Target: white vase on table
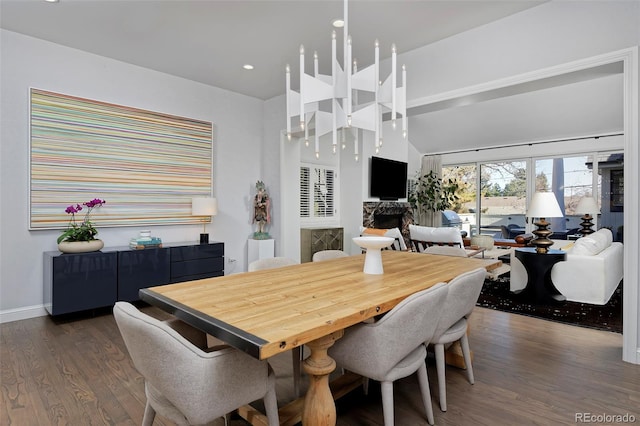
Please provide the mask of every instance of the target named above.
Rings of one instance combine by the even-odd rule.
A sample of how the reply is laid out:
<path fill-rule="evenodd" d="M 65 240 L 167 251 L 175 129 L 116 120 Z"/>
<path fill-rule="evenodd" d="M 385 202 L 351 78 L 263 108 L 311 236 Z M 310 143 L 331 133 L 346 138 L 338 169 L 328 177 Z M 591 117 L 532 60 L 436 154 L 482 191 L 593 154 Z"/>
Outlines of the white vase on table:
<path fill-rule="evenodd" d="M 368 236 L 364 237 L 354 237 L 353 242 L 362 248 L 366 249 L 365 260 L 363 272 L 367 274 L 377 274 L 375 275 L 383 274 L 383 267 L 381 255 L 381 249 L 390 246 L 395 240 L 394 238 L 378 236 Z"/>

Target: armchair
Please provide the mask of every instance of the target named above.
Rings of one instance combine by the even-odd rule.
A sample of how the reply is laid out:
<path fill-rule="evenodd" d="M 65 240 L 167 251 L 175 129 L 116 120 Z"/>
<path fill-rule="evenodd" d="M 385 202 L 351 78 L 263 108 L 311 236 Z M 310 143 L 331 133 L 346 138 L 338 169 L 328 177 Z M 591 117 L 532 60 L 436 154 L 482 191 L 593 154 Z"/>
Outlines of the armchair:
<path fill-rule="evenodd" d="M 279 424 L 275 385 L 275 376 L 267 362 L 257 360 L 242 352 L 230 347 L 210 351 L 197 345 L 206 342 L 205 334 L 181 322 L 162 322 L 143 313 L 128 302 L 116 302 L 113 311 L 118 327 L 135 366 L 145 379 L 145 391 L 147 399 L 142 426 L 152 426 L 156 412 L 178 424 L 206 424 L 254 400 L 264 399 L 269 425 L 274 426 Z M 179 333 L 176 329 L 185 333 L 193 342 Z"/>
<path fill-rule="evenodd" d="M 454 246 L 464 248 L 462 236 L 459 229 L 454 227 L 430 227 L 415 225 L 409 225 L 410 240 L 415 252 L 423 252 L 427 247 L 435 245 L 442 246 Z"/>

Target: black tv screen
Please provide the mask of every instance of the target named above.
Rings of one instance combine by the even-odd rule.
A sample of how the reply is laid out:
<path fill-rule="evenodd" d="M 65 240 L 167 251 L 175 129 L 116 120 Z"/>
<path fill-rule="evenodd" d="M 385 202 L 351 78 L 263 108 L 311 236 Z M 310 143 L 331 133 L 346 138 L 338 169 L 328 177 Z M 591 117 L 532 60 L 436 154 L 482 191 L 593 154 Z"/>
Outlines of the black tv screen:
<path fill-rule="evenodd" d="M 376 157 L 371 157 L 370 170 L 370 197 L 378 197 L 382 200 L 395 200 L 407 197 L 407 172 L 408 164 L 404 162 Z"/>

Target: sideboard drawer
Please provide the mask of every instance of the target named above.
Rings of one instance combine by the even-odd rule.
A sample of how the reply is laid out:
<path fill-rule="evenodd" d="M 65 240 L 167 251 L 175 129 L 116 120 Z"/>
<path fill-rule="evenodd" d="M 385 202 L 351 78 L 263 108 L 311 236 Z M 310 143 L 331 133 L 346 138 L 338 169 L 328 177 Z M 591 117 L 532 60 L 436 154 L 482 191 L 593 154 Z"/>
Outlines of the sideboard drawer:
<path fill-rule="evenodd" d="M 224 275 L 224 244 L 219 242 L 189 246 L 171 247 L 171 263 L 170 282 L 172 283 L 218 276 Z"/>
<path fill-rule="evenodd" d="M 204 278 L 223 275 L 224 265 L 224 258 L 220 257 L 214 258 L 199 259 L 180 262 L 171 262 L 171 282 L 187 281 L 193 279 Z M 192 278 L 191 276 L 196 276 L 196 278 Z"/>
<path fill-rule="evenodd" d="M 171 252 L 171 262 L 177 262 L 199 259 L 213 258 L 224 257 L 224 243 L 212 243 L 210 244 L 204 244 L 188 246 L 172 247 L 170 248 Z"/>

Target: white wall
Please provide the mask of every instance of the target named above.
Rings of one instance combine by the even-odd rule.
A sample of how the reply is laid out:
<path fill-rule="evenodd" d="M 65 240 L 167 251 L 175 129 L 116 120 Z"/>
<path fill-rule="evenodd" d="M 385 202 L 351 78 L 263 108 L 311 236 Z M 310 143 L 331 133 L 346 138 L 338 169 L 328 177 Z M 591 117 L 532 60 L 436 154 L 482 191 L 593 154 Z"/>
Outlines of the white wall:
<path fill-rule="evenodd" d="M 1 72 L 0 195 L 0 322 L 43 314 L 43 251 L 56 250 L 57 231 L 28 231 L 29 187 L 29 88 L 33 87 L 76 96 L 209 121 L 214 124 L 214 161 L 213 192 L 219 201 L 219 213 L 207 227 L 211 239 L 225 242 L 226 258 L 237 260 L 226 265 L 227 274 L 246 269 L 246 240 L 253 230 L 251 219 L 252 198 L 255 181 L 262 178 L 262 101 L 256 99 L 83 52 L 8 31 L 2 30 Z M 152 233 L 167 242 L 196 241 L 202 229 L 200 225 L 151 227 Z M 107 247 L 126 245 L 131 237 L 137 235 L 138 228 L 99 228 L 99 235 Z"/>

